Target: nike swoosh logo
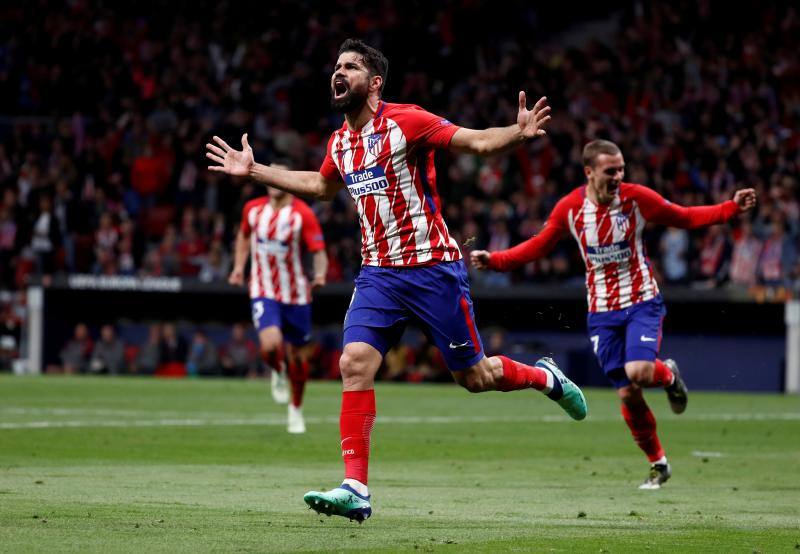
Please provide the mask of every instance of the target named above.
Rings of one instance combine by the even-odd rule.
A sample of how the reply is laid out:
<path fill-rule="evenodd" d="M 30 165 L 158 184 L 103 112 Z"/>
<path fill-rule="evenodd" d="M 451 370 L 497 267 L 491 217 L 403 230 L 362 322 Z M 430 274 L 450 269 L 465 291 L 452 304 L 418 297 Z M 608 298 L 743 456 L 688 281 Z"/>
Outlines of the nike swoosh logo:
<path fill-rule="evenodd" d="M 461 344 L 455 344 L 451 341 L 448 345 L 450 349 L 455 349 L 462 348 L 469 345 L 469 341 L 467 341 Z"/>
<path fill-rule="evenodd" d="M 640 337 L 640 341 L 645 342 L 655 342 L 658 340 L 655 338 L 646 337 L 645 335 L 641 335 Z"/>

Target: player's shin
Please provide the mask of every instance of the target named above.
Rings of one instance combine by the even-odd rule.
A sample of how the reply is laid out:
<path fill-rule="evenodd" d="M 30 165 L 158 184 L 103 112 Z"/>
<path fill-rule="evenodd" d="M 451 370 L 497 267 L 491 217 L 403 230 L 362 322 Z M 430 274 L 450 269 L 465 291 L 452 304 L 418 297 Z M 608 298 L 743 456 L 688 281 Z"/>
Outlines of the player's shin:
<path fill-rule="evenodd" d="M 368 469 L 370 438 L 376 415 L 375 398 L 374 389 L 360 391 L 347 391 L 343 392 L 340 422 L 341 450 L 345 466 L 345 482 L 363 496 L 367 496 Z"/>
<path fill-rule="evenodd" d="M 289 379 L 291 387 L 291 399 L 292 405 L 299 408 L 302 404 L 306 382 L 309 374 L 309 366 L 307 361 L 299 359 L 296 355 L 288 358 L 287 369 Z"/>
<path fill-rule="evenodd" d="M 541 368 L 527 365 L 513 360 L 504 356 L 496 356 L 502 363 L 503 375 L 501 380 L 497 384 L 497 390 L 504 392 L 532 388 L 548 393 L 554 388 L 554 379 L 551 373 Z"/>
<path fill-rule="evenodd" d="M 656 421 L 654 415 L 645 402 L 642 401 L 634 403 L 622 403 L 621 408 L 622 415 L 631 432 L 635 442 L 646 455 L 649 461 L 653 463 L 662 459 L 666 455 L 662 446 L 656 432 Z"/>
<path fill-rule="evenodd" d="M 285 369 L 285 354 L 284 347 L 282 344 L 271 350 L 262 350 L 262 360 L 266 366 L 279 373 L 283 373 Z"/>

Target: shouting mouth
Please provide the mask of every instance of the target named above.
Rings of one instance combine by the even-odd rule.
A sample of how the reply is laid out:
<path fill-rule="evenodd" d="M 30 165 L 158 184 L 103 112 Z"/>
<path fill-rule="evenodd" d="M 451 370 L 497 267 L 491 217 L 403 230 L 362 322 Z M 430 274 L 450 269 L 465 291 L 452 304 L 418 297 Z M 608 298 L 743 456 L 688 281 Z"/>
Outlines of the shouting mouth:
<path fill-rule="evenodd" d="M 346 80 L 340 78 L 334 79 L 333 88 L 333 95 L 334 99 L 340 99 L 346 96 L 349 91 L 349 85 Z"/>

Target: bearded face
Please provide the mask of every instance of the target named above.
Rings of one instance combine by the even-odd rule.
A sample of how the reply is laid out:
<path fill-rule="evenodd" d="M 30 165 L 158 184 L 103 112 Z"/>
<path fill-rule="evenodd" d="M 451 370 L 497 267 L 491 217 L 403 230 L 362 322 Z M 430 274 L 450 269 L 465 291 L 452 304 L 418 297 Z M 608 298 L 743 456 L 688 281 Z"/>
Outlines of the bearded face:
<path fill-rule="evenodd" d="M 366 85 L 360 86 L 352 86 L 346 78 L 342 77 L 334 79 L 334 83 L 331 89 L 331 108 L 338 113 L 344 114 L 356 111 L 362 107 L 367 99 L 368 93 Z"/>
<path fill-rule="evenodd" d="M 345 114 L 359 110 L 367 101 L 370 75 L 368 70 L 364 64 L 362 56 L 354 52 L 344 52 L 339 56 L 331 80 L 331 108 L 337 112 Z"/>

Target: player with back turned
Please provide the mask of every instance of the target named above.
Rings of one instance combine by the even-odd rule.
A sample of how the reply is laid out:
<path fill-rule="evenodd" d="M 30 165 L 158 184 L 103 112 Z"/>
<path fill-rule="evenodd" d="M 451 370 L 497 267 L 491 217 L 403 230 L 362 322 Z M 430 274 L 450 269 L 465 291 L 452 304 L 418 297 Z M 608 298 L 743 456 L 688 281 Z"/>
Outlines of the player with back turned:
<path fill-rule="evenodd" d="M 444 221 L 436 185 L 434 150 L 441 149 L 487 156 L 509 151 L 526 141 L 544 135 L 550 112 L 543 97 L 528 111 L 524 92 L 520 92 L 517 122 L 507 127 L 478 130 L 463 128 L 413 105 L 387 103 L 381 98 L 389 64 L 381 52 L 352 38 L 341 45 L 330 83 L 332 108 L 346 116 L 342 127 L 331 135 L 320 171 L 286 171 L 256 163 L 245 134 L 242 138 L 242 151 L 235 150 L 218 137 L 208 147 L 207 157 L 217 164 L 208 169 L 251 178 L 263 184 L 297 194 L 330 200 L 345 186 L 357 207 L 361 227 L 363 264 L 344 323 L 344 347 L 340 362 L 343 390 L 340 420 L 341 450 L 345 465 L 344 483 L 328 492 L 310 491 L 303 500 L 314 510 L 362 521 L 373 513 L 367 483 L 370 436 L 376 415 L 374 377 L 387 350 L 398 341 L 407 323 L 417 323 L 439 348 L 456 382 L 471 392 L 506 391 L 534 388 L 555 401 L 574 419 L 585 419 L 587 407 L 581 390 L 566 378 L 551 358 L 543 358 L 531 367 L 504 356 L 486 357 L 475 323 L 466 268 L 456 241 L 450 235 Z"/>
<path fill-rule="evenodd" d="M 642 234 L 646 222 L 691 229 L 721 223 L 755 206 L 756 196 L 753 188 L 736 191 L 733 199 L 718 205 L 687 208 L 671 203 L 652 190 L 641 185 L 622 182 L 625 166 L 623 155 L 617 145 L 604 139 L 587 143 L 583 151 L 583 162 L 587 183 L 573 190 L 557 203 L 540 234 L 510 249 L 496 252 L 474 251 L 470 257 L 475 268 L 508 271 L 548 254 L 563 236 L 571 234 L 578 244 L 586 266 L 586 284 L 588 296 L 587 327 L 593 349 L 605 374 L 617 389 L 623 416 L 636 442 L 646 455 L 651 465 L 649 474 L 640 489 L 658 489 L 671 475 L 671 469 L 656 432 L 656 421 L 643 396 L 643 388 L 660 387 L 665 389 L 673 413 L 682 413 L 688 404 L 687 390 L 674 360 L 662 360 L 657 357 L 661 341 L 662 322 L 666 311 L 645 251 Z"/>

